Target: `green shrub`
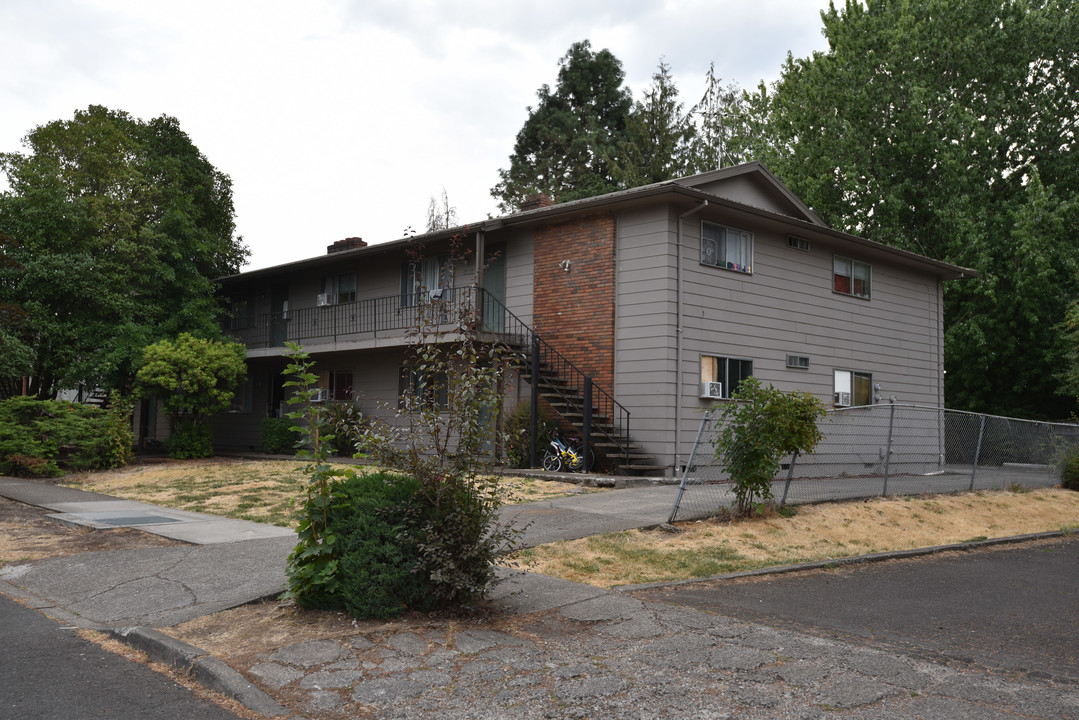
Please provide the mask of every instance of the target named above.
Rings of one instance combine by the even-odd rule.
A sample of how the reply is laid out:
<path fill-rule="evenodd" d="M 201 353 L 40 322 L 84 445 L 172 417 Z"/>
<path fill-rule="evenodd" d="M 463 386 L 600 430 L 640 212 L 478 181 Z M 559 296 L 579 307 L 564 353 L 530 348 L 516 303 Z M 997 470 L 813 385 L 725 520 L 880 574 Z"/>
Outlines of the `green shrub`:
<path fill-rule="evenodd" d="M 385 473 L 359 475 L 350 472 L 333 486 L 334 501 L 329 528 L 338 538 L 338 584 L 339 604 L 353 617 L 384 619 L 396 616 L 406 609 L 425 611 L 433 609 L 435 602 L 426 574 L 419 571 L 421 553 L 414 535 L 409 529 L 421 524 L 432 508 L 418 501 L 419 483 L 412 478 Z"/>
<path fill-rule="evenodd" d="M 825 415 L 824 405 L 816 397 L 801 391 L 785 393 L 770 385 L 765 387 L 758 379 L 751 377 L 743 380 L 729 402 L 725 404 L 720 416 L 722 428 L 715 440 L 715 455 L 724 465 L 734 484 L 733 489 L 736 500 L 734 511 L 736 516 L 743 517 L 760 510 L 772 500 L 771 484 L 780 468 L 783 456 L 810 452 L 823 436 L 817 422 Z"/>
<path fill-rule="evenodd" d="M 1079 491 L 1079 451 L 1072 451 L 1065 456 L 1061 473 L 1061 483 L 1063 488 L 1075 491 Z"/>
<path fill-rule="evenodd" d="M 299 433 L 292 429 L 295 423 L 291 418 L 263 418 L 261 429 L 262 435 L 262 446 L 264 451 L 271 454 L 293 454 L 300 437 Z"/>
<path fill-rule="evenodd" d="M 525 399 L 517 404 L 504 423 L 504 431 L 506 446 L 506 461 L 508 466 L 514 468 L 528 468 L 530 464 L 531 402 Z M 537 452 L 541 456 L 551 439 L 553 427 L 542 405 L 539 405 L 537 421 L 538 437 L 536 442 Z"/>
<path fill-rule="evenodd" d="M 165 449 L 169 457 L 179 459 L 195 459 L 213 456 L 213 451 L 210 426 L 203 423 L 197 423 L 184 419 L 176 422 L 172 428 L 169 435 L 164 442 Z"/>
<path fill-rule="evenodd" d="M 330 445 L 332 454 L 336 456 L 353 456 L 357 451 L 356 445 L 362 438 L 364 426 L 362 413 L 356 403 L 343 401 L 322 404 L 322 416 L 327 428 L 333 435 Z"/>
<path fill-rule="evenodd" d="M 131 441 L 129 420 L 121 402 L 110 412 L 96 407 L 59 401 L 44 401 L 31 397 L 13 397 L 0 402 L 0 473 L 9 475 L 52 476 L 62 474 L 62 469 L 89 470 L 121 466 L 129 460 Z"/>

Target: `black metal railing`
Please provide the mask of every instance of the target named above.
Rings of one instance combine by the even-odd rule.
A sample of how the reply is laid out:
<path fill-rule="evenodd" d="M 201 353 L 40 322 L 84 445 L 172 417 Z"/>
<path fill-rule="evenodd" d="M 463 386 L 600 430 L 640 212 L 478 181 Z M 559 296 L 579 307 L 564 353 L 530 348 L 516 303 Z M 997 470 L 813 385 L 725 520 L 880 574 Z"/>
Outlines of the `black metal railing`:
<path fill-rule="evenodd" d="M 245 322 L 226 319 L 226 332 L 250 348 L 280 347 L 289 342 L 310 344 L 314 341 L 339 342 L 397 335 L 404 341 L 406 332 L 421 323 L 450 325 L 471 317 L 481 322 L 481 331 L 491 339 L 512 348 L 519 358 L 528 362 L 533 387 L 540 383 L 560 397 L 572 419 L 579 418 L 586 443 L 597 433 L 616 449 L 607 456 L 620 455 L 628 464 L 630 447 L 629 434 L 630 413 L 605 390 L 485 290 L 474 287 L 452 287 L 429 292 L 388 296 L 252 316 Z"/>
<path fill-rule="evenodd" d="M 561 399 L 570 410 L 567 414 L 575 419 L 579 416 L 584 447 L 592 445 L 594 430 L 616 448 L 607 456 L 621 456 L 623 463 L 629 464 L 630 440 L 630 412 L 592 379 L 499 302 L 481 289 L 483 294 L 484 328 L 497 323 L 504 338 L 503 342 L 512 347 L 527 361 L 533 389 L 541 382 Z"/>

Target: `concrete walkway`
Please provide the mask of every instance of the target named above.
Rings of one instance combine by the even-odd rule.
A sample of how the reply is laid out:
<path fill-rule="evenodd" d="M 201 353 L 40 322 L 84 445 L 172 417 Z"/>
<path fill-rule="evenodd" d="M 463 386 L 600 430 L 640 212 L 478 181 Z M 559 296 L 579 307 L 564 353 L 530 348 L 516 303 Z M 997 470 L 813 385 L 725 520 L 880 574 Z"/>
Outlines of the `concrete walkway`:
<path fill-rule="evenodd" d="M 55 511 L 57 521 L 101 527 L 127 526 L 188 542 L 185 546 L 91 553 L 0 568 L 0 591 L 71 625 L 107 630 L 267 715 L 346 713 L 374 707 L 380 717 L 497 718 L 501 717 L 724 718 L 914 717 L 942 720 L 958 717 L 996 717 L 1016 711 L 1033 718 L 1079 717 L 1079 688 L 1004 680 L 742 622 L 714 614 L 678 609 L 542 575 L 519 573 L 497 587 L 492 599 L 502 618 L 521 618 L 493 632 L 480 622 L 373 623 L 347 637 L 314 641 L 286 641 L 252 665 L 234 669 L 198 649 L 153 630 L 277 594 L 284 588 L 286 559 L 296 540 L 291 530 L 173 510 L 30 481 L 0 478 L 0 495 Z M 677 488 L 659 486 L 610 491 L 504 508 L 501 520 L 523 529 L 523 545 L 665 523 Z M 298 699 L 289 711 L 247 680 Z"/>

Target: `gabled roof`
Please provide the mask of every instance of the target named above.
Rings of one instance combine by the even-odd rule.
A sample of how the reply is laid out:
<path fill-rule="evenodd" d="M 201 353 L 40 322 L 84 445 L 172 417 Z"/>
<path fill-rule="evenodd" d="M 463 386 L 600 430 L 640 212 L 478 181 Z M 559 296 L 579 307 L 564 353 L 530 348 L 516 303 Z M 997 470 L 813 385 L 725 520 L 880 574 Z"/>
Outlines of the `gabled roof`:
<path fill-rule="evenodd" d="M 708 205 L 725 208 L 739 214 L 749 215 L 799 231 L 859 246 L 892 256 L 902 263 L 930 268 L 943 279 L 952 279 L 978 276 L 976 271 L 832 229 L 828 226 L 784 184 L 757 160 L 744 164 L 614 192 L 598 196 L 554 204 L 442 230 L 353 249 L 247 272 L 221 280 L 265 276 L 335 264 L 345 260 L 399 250 L 413 244 L 444 240 L 460 233 L 495 231 L 503 228 L 559 222 L 571 217 L 618 207 L 631 206 L 662 198 L 690 205 Z"/>
<path fill-rule="evenodd" d="M 768 210 L 778 206 L 784 214 L 824 227 L 828 227 L 805 203 L 758 161 L 752 162 L 677 179 L 670 182 L 681 186 L 697 189 L 731 199 L 738 199 L 730 195 L 746 195 L 734 188 L 734 183 L 741 181 L 752 185 L 765 198 L 770 200 L 768 208 L 761 203 L 761 209 Z M 743 197 L 742 201 L 752 205 L 754 201 Z"/>

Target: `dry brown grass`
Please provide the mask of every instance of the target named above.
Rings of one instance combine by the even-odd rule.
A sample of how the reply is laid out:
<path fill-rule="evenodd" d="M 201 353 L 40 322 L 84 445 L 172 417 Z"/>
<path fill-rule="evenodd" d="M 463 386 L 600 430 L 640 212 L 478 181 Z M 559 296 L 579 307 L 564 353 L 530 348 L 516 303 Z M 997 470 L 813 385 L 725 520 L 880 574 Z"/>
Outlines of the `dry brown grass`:
<path fill-rule="evenodd" d="M 215 458 L 206 460 L 171 460 L 130 466 L 114 470 L 72 475 L 65 484 L 93 491 L 162 506 L 286 526 L 295 526 L 293 505 L 302 498 L 306 479 L 300 470 L 302 463 L 296 460 L 250 460 Z M 574 484 L 508 476 L 499 480 L 504 503 L 511 504 L 597 491 Z M 332 464 L 336 469 L 358 468 L 354 465 Z"/>
<path fill-rule="evenodd" d="M 681 533 L 671 534 L 659 530 L 622 532 L 541 546 L 518 553 L 532 571 L 607 588 L 621 585 L 678 580 L 763 567 L 1041 532 L 1079 528 L 1079 493 L 1055 489 L 1019 493 L 1003 492 L 879 499 L 798 507 L 795 517 L 774 516 L 732 522 L 706 521 L 680 524 Z"/>

